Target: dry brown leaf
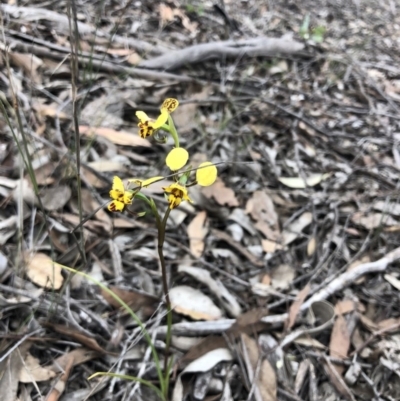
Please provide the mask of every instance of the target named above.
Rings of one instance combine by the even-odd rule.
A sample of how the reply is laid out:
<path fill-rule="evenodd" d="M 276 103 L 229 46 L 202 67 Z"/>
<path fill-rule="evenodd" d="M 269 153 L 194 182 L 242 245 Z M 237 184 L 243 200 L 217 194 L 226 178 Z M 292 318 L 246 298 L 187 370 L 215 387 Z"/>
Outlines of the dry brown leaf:
<path fill-rule="evenodd" d="M 191 32 L 195 32 L 197 28 L 197 23 L 191 22 L 189 18 L 185 15 L 183 11 L 178 8 L 173 9 L 165 4 L 161 3 L 159 6 L 160 18 L 160 26 L 164 26 L 168 23 L 174 21 L 175 17 L 177 17 L 181 20 L 183 27 Z"/>
<path fill-rule="evenodd" d="M 316 248 L 316 239 L 313 235 L 309 241 L 307 247 L 307 254 L 308 256 L 312 256 L 315 252 Z"/>
<path fill-rule="evenodd" d="M 263 317 L 267 316 L 268 312 L 267 308 L 256 308 L 258 309 L 253 309 L 237 317 L 237 318 L 230 328 L 227 329 L 224 336 L 219 336 L 211 335 L 205 338 L 190 349 L 179 361 L 180 368 L 184 367 L 191 362 L 199 358 L 208 352 L 220 348 L 228 347 L 227 338 L 231 341 L 238 339 L 242 333 L 250 334 L 257 333 L 266 329 L 268 325 L 260 321 Z"/>
<path fill-rule="evenodd" d="M 257 266 L 264 266 L 264 263 L 261 261 L 253 254 L 246 248 L 236 241 L 228 234 L 222 231 L 214 229 L 210 230 L 214 236 L 215 235 L 217 238 L 225 241 L 233 247 L 239 252 L 243 255 L 252 263 Z"/>
<path fill-rule="evenodd" d="M 288 288 L 294 279 L 295 275 L 295 269 L 291 267 L 292 266 L 286 264 L 282 264 L 273 270 L 271 276 L 271 286 L 275 289 L 279 289 L 284 290 Z"/>
<path fill-rule="evenodd" d="M 175 16 L 174 14 L 174 10 L 172 10 L 172 8 L 167 5 L 163 3 L 162 2 L 159 6 L 160 20 L 162 26 L 165 26 L 166 24 L 167 23 L 173 21 Z"/>
<path fill-rule="evenodd" d="M 61 186 L 45 188 L 41 190 L 40 195 L 44 208 L 49 211 L 55 211 L 63 208 L 70 199 L 71 197 L 71 187 L 64 185 L 59 185 Z"/>
<path fill-rule="evenodd" d="M 291 188 L 296 189 L 304 189 L 308 187 L 312 187 L 319 184 L 322 181 L 328 178 L 331 175 L 329 173 L 325 174 L 313 174 L 308 177 L 305 178 L 305 180 L 301 177 L 281 177 L 277 179 L 283 184 Z"/>
<path fill-rule="evenodd" d="M 338 315 L 333 327 L 329 346 L 330 354 L 333 357 L 342 359 L 347 357 L 350 346 L 350 334 L 348 330 L 346 319 L 342 315 Z M 342 374 L 344 370 L 344 366 L 336 366 L 336 369 L 339 374 Z"/>
<path fill-rule="evenodd" d="M 184 370 L 178 376 L 175 381 L 175 383 L 171 398 L 172 401 L 182 401 L 187 399 L 184 388 L 183 380 L 183 376 L 190 373 L 191 374 L 201 372 L 211 372 L 214 367 L 218 364 L 222 362 L 232 361 L 233 356 L 230 350 L 226 348 L 220 348 L 211 351 L 202 357 L 195 359 L 193 362 L 186 366 Z M 210 401 L 216 400 L 215 396 L 214 398 L 206 397 Z M 203 399 L 203 397 L 195 397 L 198 399 Z M 151 399 L 147 397 L 146 399 Z"/>
<path fill-rule="evenodd" d="M 86 164 L 96 172 L 125 172 L 126 168 L 124 164 L 116 161 L 108 160 L 98 160 L 96 161 Z"/>
<path fill-rule="evenodd" d="M 52 162 L 50 162 L 35 168 L 35 175 L 37 184 L 41 186 L 48 186 L 54 183 L 56 179 L 52 176 L 56 169 L 56 163 Z"/>
<path fill-rule="evenodd" d="M 33 108 L 40 114 L 40 116 L 53 118 L 57 117 L 61 120 L 67 120 L 72 118 L 65 113 L 57 110 L 56 105 L 52 104 L 42 104 L 38 102 L 37 102 L 33 104 Z"/>
<path fill-rule="evenodd" d="M 41 74 L 39 74 L 37 70 L 43 63 L 41 59 L 36 56 L 32 54 L 19 53 L 15 52 L 8 52 L 11 63 L 22 69 L 26 75 L 30 78 L 36 83 L 41 83 Z"/>
<path fill-rule="evenodd" d="M 272 282 L 271 276 L 267 274 L 265 274 L 262 276 L 261 283 L 262 284 L 267 286 L 271 285 L 271 280 Z"/>
<path fill-rule="evenodd" d="M 283 245 L 288 245 L 292 242 L 297 239 L 297 238 L 305 227 L 307 227 L 312 221 L 312 214 L 309 212 L 305 212 L 298 218 L 294 221 L 286 228 L 285 229 L 282 234 L 282 239 Z"/>
<path fill-rule="evenodd" d="M 344 315 L 351 312 L 356 310 L 357 308 L 357 303 L 353 300 L 349 299 L 345 299 L 340 301 L 336 303 L 335 308 L 335 314 L 338 315 Z"/>
<path fill-rule="evenodd" d="M 120 49 L 113 49 L 109 48 L 111 49 L 107 49 L 107 53 L 110 54 L 117 56 L 125 57 L 126 61 L 133 65 L 137 65 L 138 64 L 142 61 L 142 57 L 132 49 L 124 49 L 126 48 Z"/>
<path fill-rule="evenodd" d="M 134 52 L 127 56 L 127 62 L 131 64 L 132 65 L 137 65 L 144 60 L 142 58 L 138 53 Z"/>
<path fill-rule="evenodd" d="M 74 365 L 74 357 L 72 354 L 73 351 L 69 353 L 66 353 L 59 358 L 55 361 L 53 367 L 58 374 L 59 371 L 63 372 L 59 378 L 57 385 L 52 388 L 46 397 L 46 401 L 58 401 L 60 396 L 62 395 L 66 387 L 66 384 L 70 375 L 72 368 Z"/>
<path fill-rule="evenodd" d="M 104 208 L 100 208 L 101 204 L 97 201 L 89 190 L 84 187 L 81 191 L 82 202 L 83 210 L 88 216 L 96 211 L 94 216 L 97 220 L 102 221 L 105 225 L 106 231 L 111 232 L 113 223 L 109 215 L 105 212 Z"/>
<path fill-rule="evenodd" d="M 86 362 L 91 360 L 101 355 L 97 352 L 83 347 L 80 347 L 62 355 L 55 360 L 53 364 L 55 372 L 58 372 L 66 367 L 71 359 L 73 360 L 73 366 L 79 365 Z"/>
<path fill-rule="evenodd" d="M 242 312 L 241 308 L 238 302 L 233 294 L 227 290 L 220 280 L 214 279 L 208 270 L 191 266 L 183 265 L 178 266 L 178 272 L 182 272 L 190 275 L 208 287 L 211 293 L 215 295 L 220 301 L 226 311 L 233 317 L 239 316 Z"/>
<path fill-rule="evenodd" d="M 110 186 L 109 185 L 109 184 L 102 179 L 102 178 L 98 176 L 88 168 L 86 166 L 82 166 L 81 168 L 81 172 L 82 180 L 95 188 L 99 189 L 103 189 Z"/>
<path fill-rule="evenodd" d="M 17 215 L 12 215 L 10 217 L 0 221 L 0 245 L 4 245 L 10 237 L 12 237 L 15 233 L 16 232 L 19 220 Z"/>
<path fill-rule="evenodd" d="M 71 338 L 87 347 L 92 350 L 103 354 L 107 353 L 98 343 L 95 339 L 90 337 L 70 327 L 64 325 L 47 322 L 43 322 L 42 325 L 46 326 L 51 328 L 58 333 L 68 338 Z"/>
<path fill-rule="evenodd" d="M 205 246 L 204 240 L 208 232 L 208 226 L 206 223 L 207 215 L 206 210 L 198 213 L 190 223 L 187 228 L 187 232 L 189 239 L 190 245 L 190 249 L 193 255 L 198 258 L 202 256 Z"/>
<path fill-rule="evenodd" d="M 397 331 L 400 326 L 400 319 L 398 318 L 387 318 L 389 319 L 385 319 L 379 322 L 378 325 L 379 330 L 392 331 L 392 330 Z"/>
<path fill-rule="evenodd" d="M 326 350 L 327 347 L 324 345 L 319 341 L 314 338 L 310 337 L 301 337 L 294 340 L 294 343 L 300 345 L 307 347 L 310 347 L 314 349 Z"/>
<path fill-rule="evenodd" d="M 271 241 L 268 239 L 262 239 L 261 242 L 263 249 L 264 252 L 267 253 L 273 253 L 282 249 L 283 248 L 282 245 L 277 242 L 273 241 Z"/>
<path fill-rule="evenodd" d="M 302 304 L 308 295 L 311 289 L 309 284 L 307 284 L 298 294 L 295 301 L 294 301 L 289 310 L 288 318 L 285 325 L 285 330 L 288 330 L 292 328 L 295 323 Z"/>
<path fill-rule="evenodd" d="M 378 326 L 376 322 L 375 322 L 365 315 L 361 314 L 359 317 L 359 318 L 361 322 L 369 331 L 373 332 L 378 330 Z"/>
<path fill-rule="evenodd" d="M 370 213 L 366 215 L 362 212 L 355 212 L 351 218 L 354 223 L 360 225 L 369 230 L 384 226 L 394 226 L 399 223 L 391 216 L 380 213 Z"/>
<path fill-rule="evenodd" d="M 156 309 L 159 303 L 159 299 L 151 295 L 132 290 L 128 290 L 122 289 L 111 285 L 110 290 L 112 291 L 123 301 L 129 306 L 131 307 L 134 312 L 136 312 L 144 307 L 146 310 L 146 316 L 152 314 Z M 121 308 L 121 305 L 109 294 L 105 291 L 101 289 L 101 294 L 106 300 L 109 304 L 116 308 Z"/>
<path fill-rule="evenodd" d="M 400 280 L 393 275 L 391 274 L 385 274 L 384 277 L 384 279 L 390 283 L 393 287 L 399 291 L 400 291 Z"/>
<path fill-rule="evenodd" d="M 356 400 L 351 391 L 337 370 L 338 366 L 333 365 L 328 358 L 325 358 L 323 365 L 327 374 L 330 379 L 330 381 L 333 385 L 338 393 L 343 396 L 346 400 L 351 401 L 356 401 Z"/>
<path fill-rule="evenodd" d="M 150 147 L 151 145 L 149 141 L 140 137 L 137 134 L 124 131 L 117 131 L 111 128 L 99 127 L 98 128 L 86 126 L 80 126 L 79 129 L 80 134 L 92 137 L 97 135 L 107 139 L 113 143 L 118 145 L 129 146 L 133 146 Z"/>
<path fill-rule="evenodd" d="M 261 360 L 261 366 L 258 373 L 259 373 L 257 377 L 255 377 L 260 356 L 259 353 L 259 348 L 255 340 L 245 334 L 241 335 L 243 353 L 249 378 L 251 383 L 255 382 L 256 387 L 255 390 L 255 399 L 262 401 L 277 401 L 277 380 L 275 371 L 267 359 Z"/>
<path fill-rule="evenodd" d="M 264 191 L 254 191 L 252 198 L 249 199 L 246 205 L 246 213 L 251 215 L 251 216 L 255 222 L 254 226 L 261 232 L 262 232 L 267 239 L 275 241 L 279 239 L 280 233 L 278 216 L 275 210 L 273 201 L 268 194 Z"/>
<path fill-rule="evenodd" d="M 39 360 L 28 353 L 29 354 L 25 357 L 23 366 L 19 374 L 19 381 L 23 383 L 32 383 L 37 382 L 46 381 L 54 377 L 56 373 L 48 368 L 42 367 Z"/>
<path fill-rule="evenodd" d="M 203 100 L 208 99 L 212 92 L 212 87 L 209 85 L 200 86 L 193 84 L 188 87 L 187 91 L 188 95 L 193 102 L 185 104 L 180 105 L 178 109 L 174 113 L 174 123 L 178 128 L 180 133 L 184 134 L 191 131 L 197 124 L 196 119 L 196 115 L 199 105 L 194 101 L 199 100 Z M 207 155 L 203 154 L 197 154 L 195 155 L 191 155 L 191 164 L 195 169 L 199 164 L 208 160 Z"/>
<path fill-rule="evenodd" d="M 31 342 L 26 341 L 17 348 L 7 357 L 3 359 L 0 363 L 0 387 L 1 401 L 15 401 L 16 399 L 19 381 L 18 378 L 21 370 L 23 366 L 23 361 L 27 352 L 31 346 Z"/>
<path fill-rule="evenodd" d="M 239 206 L 239 202 L 236 197 L 234 191 L 230 188 L 226 187 L 223 181 L 219 177 L 216 182 L 212 185 L 208 187 L 202 188 L 202 194 L 208 198 L 214 198 L 218 204 L 222 206 L 226 205 L 232 207 Z"/>
<path fill-rule="evenodd" d="M 63 276 L 61 275 L 62 267 L 57 263 L 52 261 L 50 257 L 43 253 L 37 253 L 32 256 L 28 257 L 26 265 L 26 273 L 30 280 L 39 286 L 44 288 L 53 289 L 57 290 L 61 288 L 63 281 Z"/>
<path fill-rule="evenodd" d="M 170 297 L 172 308 L 178 313 L 189 316 L 195 320 L 219 320 L 222 316 L 222 312 L 213 302 L 210 298 L 198 290 L 191 287 L 182 285 L 182 286 L 173 287 L 170 291 Z"/>
<path fill-rule="evenodd" d="M 149 227 L 150 226 L 146 223 L 138 220 L 129 220 L 125 218 L 121 217 L 121 218 L 118 217 L 113 219 L 113 226 L 116 228 L 131 228 L 135 227 L 137 228 L 148 229 Z"/>
<path fill-rule="evenodd" d="M 31 204 L 38 204 L 37 198 L 33 189 L 33 187 L 30 181 L 29 180 L 24 178 L 24 179 L 17 180 L 17 184 L 15 188 L 12 193 L 13 199 L 14 199 L 16 203 L 21 197 L 22 195 L 22 198 L 26 203 Z"/>
<path fill-rule="evenodd" d="M 189 103 L 181 106 L 174 112 L 174 121 L 175 125 L 179 128 L 179 132 L 185 133 L 190 131 L 197 124 L 195 119 L 198 107 L 197 103 Z"/>

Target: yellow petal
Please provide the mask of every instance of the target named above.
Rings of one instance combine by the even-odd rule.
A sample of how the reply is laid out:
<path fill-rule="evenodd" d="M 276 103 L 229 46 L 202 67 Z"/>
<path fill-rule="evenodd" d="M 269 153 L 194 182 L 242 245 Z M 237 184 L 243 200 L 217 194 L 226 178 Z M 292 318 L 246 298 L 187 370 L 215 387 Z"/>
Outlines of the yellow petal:
<path fill-rule="evenodd" d="M 112 212 L 121 211 L 123 211 L 125 204 L 122 202 L 115 200 L 113 200 L 108 206 L 108 210 Z"/>
<path fill-rule="evenodd" d="M 129 179 L 128 182 L 133 183 L 140 187 L 141 188 L 145 188 L 154 183 L 160 181 L 164 179 L 165 178 L 161 176 L 157 176 L 145 180 L 137 179 Z"/>
<path fill-rule="evenodd" d="M 217 169 L 215 165 L 213 163 L 209 162 L 205 162 L 200 164 L 196 172 L 196 179 L 199 185 L 202 186 L 208 186 L 212 185 L 215 181 L 217 177 Z"/>
<path fill-rule="evenodd" d="M 151 125 L 154 129 L 157 129 L 161 127 L 167 122 L 168 118 L 168 112 L 166 109 L 162 109 L 164 110 L 161 110 L 161 113 L 155 122 L 152 122 Z"/>
<path fill-rule="evenodd" d="M 179 103 L 177 99 L 173 98 L 168 98 L 166 99 L 165 99 L 160 109 L 161 111 L 165 110 L 169 113 L 173 112 L 179 105 Z"/>
<path fill-rule="evenodd" d="M 138 118 L 142 123 L 150 120 L 149 119 L 149 118 L 145 112 L 141 111 L 138 111 L 137 110 L 136 115 Z"/>
<path fill-rule="evenodd" d="M 114 176 L 113 179 L 112 189 L 110 190 L 109 194 L 111 198 L 117 200 L 121 200 L 121 197 L 123 197 L 125 189 L 122 181 L 118 176 Z"/>
<path fill-rule="evenodd" d="M 113 179 L 112 190 L 121 191 L 119 192 L 124 192 L 124 185 L 122 180 L 118 176 L 114 176 Z"/>
<path fill-rule="evenodd" d="M 114 199 L 115 200 L 121 200 L 123 198 L 124 194 L 123 192 L 116 190 L 111 190 L 109 193 L 110 198 Z"/>
<path fill-rule="evenodd" d="M 189 155 L 186 149 L 180 147 L 176 148 L 175 148 L 170 151 L 166 158 L 166 164 L 170 169 L 174 171 L 178 170 L 184 166 L 187 162 L 188 161 Z"/>
<path fill-rule="evenodd" d="M 129 192 L 125 192 L 123 198 L 123 203 L 126 205 L 132 204 L 133 192 L 127 191 Z"/>

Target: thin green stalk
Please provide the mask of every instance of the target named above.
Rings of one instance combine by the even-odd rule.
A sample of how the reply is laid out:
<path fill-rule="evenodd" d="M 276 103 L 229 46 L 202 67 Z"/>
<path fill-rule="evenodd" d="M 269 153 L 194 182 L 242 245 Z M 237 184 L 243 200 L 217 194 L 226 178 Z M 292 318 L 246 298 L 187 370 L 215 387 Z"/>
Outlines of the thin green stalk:
<path fill-rule="evenodd" d="M 81 271 L 59 264 L 58 265 L 63 269 L 72 273 L 77 274 L 84 277 L 90 281 L 94 283 L 100 287 L 115 300 L 129 313 L 132 318 L 138 325 L 143 331 L 143 335 L 151 350 L 154 361 L 156 365 L 156 368 L 160 383 L 161 390 L 164 395 L 165 393 L 165 386 L 164 379 L 161 367 L 159 358 L 151 337 L 147 331 L 145 326 L 139 318 L 127 304 L 117 295 L 107 287 L 103 284 L 89 275 Z"/>
<path fill-rule="evenodd" d="M 163 248 L 165 240 L 166 226 L 169 215 L 172 210 L 168 207 L 162 220 L 161 221 L 160 216 L 153 199 L 148 199 L 144 194 L 139 193 L 134 196 L 148 203 L 155 217 L 158 233 L 158 253 L 160 261 L 162 273 L 162 279 L 163 289 L 167 310 L 167 329 L 166 344 L 164 364 L 164 394 L 166 399 L 168 398 L 169 376 L 171 365 L 168 363 L 171 340 L 172 328 L 172 309 L 169 295 L 168 278 Z"/>
<path fill-rule="evenodd" d="M 169 295 L 168 279 L 166 266 L 164 254 L 163 249 L 165 238 L 166 227 L 167 221 L 171 211 L 172 210 L 168 207 L 166 211 L 163 219 L 161 223 L 158 227 L 158 253 L 160 261 L 162 273 L 163 291 L 164 292 L 167 309 L 167 329 L 166 344 L 164 364 L 164 367 L 166 398 L 168 394 L 169 376 L 169 363 L 168 363 L 171 340 L 172 316 L 172 312 L 171 303 Z"/>
<path fill-rule="evenodd" d="M 176 129 L 172 118 L 171 115 L 168 115 L 168 130 L 171 135 L 173 138 L 175 145 L 175 147 L 180 147 L 179 141 L 179 137 Z"/>
<path fill-rule="evenodd" d="M 70 58 L 71 76 L 72 103 L 73 113 L 73 121 L 75 137 L 76 163 L 77 194 L 78 201 L 79 219 L 81 224 L 83 217 L 81 182 L 80 138 L 79 129 L 77 95 L 77 85 L 79 72 L 78 61 L 78 32 L 75 0 L 70 0 L 67 7 L 69 25 L 71 54 Z M 80 231 L 80 242 L 83 258 L 84 256 L 83 263 L 87 264 L 84 243 L 84 237 L 83 228 Z M 72 28 L 72 21 L 74 25 Z"/>
<path fill-rule="evenodd" d="M 166 400 L 163 393 L 157 387 L 147 380 L 134 376 L 118 374 L 110 372 L 96 372 L 96 373 L 92 375 L 87 379 L 90 380 L 95 377 L 100 376 L 107 376 L 114 377 L 127 380 L 135 381 L 147 386 L 148 387 L 152 389 L 159 395 L 161 399 Z"/>

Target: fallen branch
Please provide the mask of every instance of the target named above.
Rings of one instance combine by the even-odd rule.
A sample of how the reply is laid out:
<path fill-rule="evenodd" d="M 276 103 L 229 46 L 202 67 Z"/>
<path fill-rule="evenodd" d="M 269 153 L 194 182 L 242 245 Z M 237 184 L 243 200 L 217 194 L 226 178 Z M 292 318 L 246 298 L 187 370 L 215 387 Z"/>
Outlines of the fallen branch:
<path fill-rule="evenodd" d="M 167 70 L 176 69 L 186 64 L 193 64 L 213 59 L 247 57 L 268 57 L 280 55 L 294 54 L 304 49 L 304 44 L 299 42 L 282 38 L 275 38 L 260 37 L 249 39 L 236 41 L 230 40 L 195 45 L 179 50 L 171 51 L 155 58 L 141 62 L 138 66 L 146 68 Z"/>
<path fill-rule="evenodd" d="M 185 75 L 149 70 L 141 68 L 129 67 L 109 62 L 90 55 L 90 54 L 85 53 L 83 54 L 79 54 L 78 61 L 79 64 L 84 67 L 90 65 L 94 67 L 99 71 L 116 74 L 127 74 L 131 76 L 158 81 L 192 82 L 196 80 Z M 6 37 L 8 40 L 7 47 L 0 42 L 0 51 L 12 49 L 14 51 L 33 54 L 39 57 L 46 57 L 60 61 L 65 61 L 69 56 L 71 50 L 65 47 L 63 51 L 58 51 L 34 44 L 25 42 L 17 39 Z M 59 45 L 57 50 L 61 50 Z"/>
<path fill-rule="evenodd" d="M 0 9 L 2 13 L 10 15 L 13 19 L 20 19 L 26 21 L 35 21 L 44 20 L 52 22 L 57 28 L 58 32 L 63 31 L 69 34 L 69 25 L 68 16 L 57 13 L 57 12 L 42 8 L 30 7 L 21 7 L 13 5 L 0 4 Z M 110 41 L 128 46 L 139 52 L 143 52 L 153 54 L 162 54 L 168 51 L 166 48 L 158 45 L 151 44 L 136 38 L 129 38 L 117 35 L 111 35 L 108 33 L 102 31 L 91 25 L 78 21 L 76 23 L 80 35 L 86 35 L 91 34 L 99 37 L 108 38 Z"/>
<path fill-rule="evenodd" d="M 367 274 L 382 272 L 392 263 L 400 258 L 400 247 L 392 251 L 382 258 L 374 262 L 365 263 L 359 265 L 353 269 L 342 274 L 328 284 L 327 286 L 316 293 L 311 297 L 301 306 L 300 310 L 303 311 L 309 308 L 312 303 L 326 299 L 338 291 L 350 285 L 356 281 L 361 277 Z"/>
<path fill-rule="evenodd" d="M 360 278 L 367 274 L 383 272 L 392 263 L 400 259 L 400 246 L 382 258 L 374 262 L 361 264 L 353 269 L 342 274 L 332 281 L 324 288 L 319 291 L 302 304 L 299 311 L 305 311 L 315 302 L 325 300 L 335 293 L 352 284 Z M 199 322 L 189 322 L 174 324 L 172 328 L 173 335 L 183 335 L 190 336 L 216 334 L 220 333 L 228 329 L 237 320 L 233 319 L 222 319 L 224 320 Z M 261 319 L 261 322 L 273 324 L 282 324 L 288 319 L 288 312 L 283 314 L 267 316 Z M 158 334 L 165 336 L 167 328 L 164 326 L 157 329 Z"/>

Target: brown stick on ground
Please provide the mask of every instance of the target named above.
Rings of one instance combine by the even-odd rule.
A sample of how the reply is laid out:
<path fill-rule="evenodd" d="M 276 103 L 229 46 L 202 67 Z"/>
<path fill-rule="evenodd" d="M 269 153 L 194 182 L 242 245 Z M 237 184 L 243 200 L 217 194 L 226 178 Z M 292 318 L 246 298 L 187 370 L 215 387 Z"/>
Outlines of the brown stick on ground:
<path fill-rule="evenodd" d="M 304 49 L 304 44 L 299 42 L 283 38 L 275 38 L 260 37 L 250 39 L 234 41 L 232 40 L 207 43 L 195 45 L 179 50 L 172 51 L 152 59 L 141 62 L 138 67 L 168 70 L 176 69 L 186 64 L 192 64 L 212 59 L 243 57 L 260 57 L 284 55 L 297 53 Z"/>
<path fill-rule="evenodd" d="M 50 22 L 57 26 L 58 31 L 68 32 L 69 26 L 68 16 L 43 8 L 29 7 L 23 7 L 5 4 L 0 4 L 0 9 L 4 14 L 8 14 L 12 18 L 27 21 L 34 21 L 45 20 Z M 149 43 L 136 38 L 132 38 L 115 35 L 111 35 L 108 33 L 98 29 L 94 26 L 78 21 L 77 22 L 78 33 L 81 35 L 95 34 L 97 36 L 111 40 L 116 43 L 131 47 L 137 51 L 153 54 L 162 54 L 168 51 L 168 49 L 161 46 Z"/>

